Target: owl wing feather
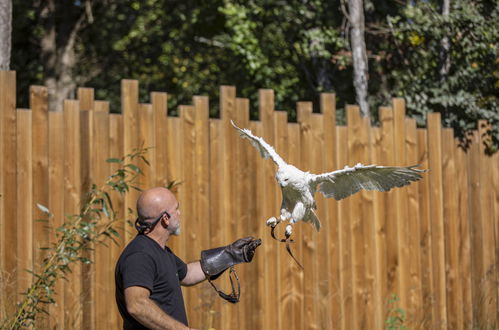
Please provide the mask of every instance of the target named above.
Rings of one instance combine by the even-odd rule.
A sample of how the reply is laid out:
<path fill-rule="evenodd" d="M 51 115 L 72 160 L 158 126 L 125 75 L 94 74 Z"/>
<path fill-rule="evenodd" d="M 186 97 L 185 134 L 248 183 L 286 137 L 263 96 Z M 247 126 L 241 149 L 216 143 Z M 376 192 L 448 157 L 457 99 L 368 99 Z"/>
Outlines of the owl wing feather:
<path fill-rule="evenodd" d="M 263 138 L 256 136 L 252 134 L 251 130 L 247 129 L 242 129 L 235 125 L 233 121 L 231 120 L 232 125 L 239 133 L 241 137 L 248 139 L 255 148 L 259 151 L 261 156 L 265 159 L 270 158 L 279 166 L 287 165 L 286 163 L 277 153 L 272 146 L 267 143 Z"/>
<path fill-rule="evenodd" d="M 422 178 L 421 174 L 427 170 L 417 169 L 418 165 L 403 167 L 368 165 L 357 164 L 355 167 L 345 167 L 344 169 L 312 176 L 310 184 L 314 186 L 327 198 L 333 197 L 337 200 L 343 199 L 363 189 L 367 190 L 388 191 L 392 188 L 405 186 Z"/>

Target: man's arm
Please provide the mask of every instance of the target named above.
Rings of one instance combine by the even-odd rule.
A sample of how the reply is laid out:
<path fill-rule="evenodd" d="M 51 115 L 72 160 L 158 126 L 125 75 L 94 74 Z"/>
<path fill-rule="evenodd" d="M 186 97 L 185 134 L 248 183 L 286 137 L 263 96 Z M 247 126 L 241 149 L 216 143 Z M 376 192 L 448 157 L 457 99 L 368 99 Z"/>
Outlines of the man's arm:
<path fill-rule="evenodd" d="M 143 325 L 151 329 L 157 329 L 186 330 L 190 328 L 178 321 L 168 315 L 149 298 L 150 294 L 149 290 L 145 288 L 137 286 L 133 286 L 125 289 L 124 291 L 127 310 L 132 316 L 134 318 Z"/>
<path fill-rule="evenodd" d="M 196 262 L 192 262 L 187 265 L 187 273 L 183 280 L 182 278 L 181 284 L 185 286 L 191 286 L 203 281 L 207 278 L 201 267 L 200 262 L 201 261 L 194 261 Z"/>

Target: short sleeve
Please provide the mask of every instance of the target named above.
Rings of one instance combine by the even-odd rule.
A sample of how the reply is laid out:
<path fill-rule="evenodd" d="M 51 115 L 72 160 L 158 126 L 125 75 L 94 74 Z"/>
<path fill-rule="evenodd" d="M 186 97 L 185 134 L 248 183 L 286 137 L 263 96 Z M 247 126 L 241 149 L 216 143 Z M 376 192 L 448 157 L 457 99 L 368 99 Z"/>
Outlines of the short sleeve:
<path fill-rule="evenodd" d="M 187 274 L 187 264 L 184 263 L 180 258 L 175 255 L 174 256 L 177 269 L 178 277 L 179 275 L 179 280 L 182 281 L 185 277 Z"/>
<path fill-rule="evenodd" d="M 121 272 L 123 279 L 123 289 L 133 286 L 138 286 L 146 288 L 152 291 L 153 289 L 154 277 L 156 272 L 156 268 L 155 264 L 153 260 L 149 255 L 140 252 L 136 252 L 126 257 L 126 258 L 121 265 Z"/>

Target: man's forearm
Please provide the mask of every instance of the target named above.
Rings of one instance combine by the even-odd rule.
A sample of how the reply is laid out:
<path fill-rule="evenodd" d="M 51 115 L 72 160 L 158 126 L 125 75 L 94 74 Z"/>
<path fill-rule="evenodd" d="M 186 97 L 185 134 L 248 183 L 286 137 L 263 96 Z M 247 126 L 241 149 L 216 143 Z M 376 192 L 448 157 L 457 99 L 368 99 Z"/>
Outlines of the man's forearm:
<path fill-rule="evenodd" d="M 157 329 L 166 330 L 164 329 L 179 330 L 190 329 L 189 327 L 171 317 L 162 310 L 150 299 L 146 298 L 141 300 L 140 302 L 136 302 L 129 310 L 130 314 L 139 322 L 143 325 L 151 329 Z"/>
<path fill-rule="evenodd" d="M 200 261 L 196 261 L 188 264 L 187 267 L 188 268 L 187 273 L 185 277 L 181 282 L 182 285 L 187 286 L 191 286 L 203 281 L 207 278 L 206 277 L 200 265 Z"/>

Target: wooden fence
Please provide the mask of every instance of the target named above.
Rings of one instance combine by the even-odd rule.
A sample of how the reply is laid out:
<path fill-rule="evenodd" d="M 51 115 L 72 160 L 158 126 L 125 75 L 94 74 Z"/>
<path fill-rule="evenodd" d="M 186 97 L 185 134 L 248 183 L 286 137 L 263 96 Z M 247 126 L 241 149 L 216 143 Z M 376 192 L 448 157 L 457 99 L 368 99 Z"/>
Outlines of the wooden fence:
<path fill-rule="evenodd" d="M 237 97 L 235 87 L 221 86 L 221 119 L 209 118 L 208 97 L 195 96 L 191 105 L 180 106 L 179 117 L 167 116 L 167 93 L 152 92 L 149 104 L 138 104 L 138 81 L 122 80 L 122 114 L 110 114 L 108 102 L 94 100 L 94 90 L 87 88 L 78 89 L 78 100 L 65 100 L 63 112 L 48 112 L 46 87 L 32 86 L 30 92 L 30 109 L 16 109 L 16 72 L 0 71 L 0 215 L 1 317 L 14 310 L 15 302 L 33 279 L 24 269 L 35 269 L 43 256 L 41 248 L 54 241 L 54 233 L 45 223 L 34 221 L 43 217 L 36 204 L 46 205 L 55 214 L 50 227 L 61 225 L 65 214 L 77 213 L 83 194 L 92 183 L 102 184 L 113 168 L 105 159 L 119 157 L 142 145 L 149 147 L 147 157 L 151 164 L 140 183 L 141 187 L 163 186 L 172 180 L 181 181 L 177 195 L 181 205 L 183 233 L 168 243 L 186 262 L 198 259 L 200 250 L 227 244 L 242 236 L 251 235 L 264 239 L 252 263 L 237 266 L 241 285 L 241 303 L 232 305 L 222 301 L 206 282 L 184 290 L 190 325 L 204 329 L 383 329 L 392 316 L 402 316 L 408 329 L 491 329 L 498 326 L 499 194 L 499 155 L 489 156 L 483 153 L 485 123 L 481 122 L 467 153 L 459 148 L 451 129 L 442 128 L 439 113 L 429 114 L 426 129 L 417 128 L 414 120 L 405 117 L 404 99 L 394 99 L 392 106 L 380 108 L 381 127 L 375 127 L 359 115 L 358 106 L 347 106 L 347 126 L 336 126 L 334 94 L 321 94 L 320 113 L 312 113 L 312 103 L 297 103 L 298 123 L 288 123 L 286 112 L 274 110 L 274 91 L 266 89 L 259 91 L 259 121 L 249 121 L 249 100 Z M 337 169 L 360 162 L 384 165 L 420 165 L 429 170 L 421 181 L 387 193 L 363 192 L 339 202 L 327 200 L 317 193 L 318 213 L 324 226 L 318 234 L 307 224 L 295 225 L 294 253 L 306 268 L 301 271 L 287 254 L 283 245 L 271 239 L 265 220 L 279 213 L 280 192 L 274 178 L 275 166 L 270 160 L 263 160 L 247 140 L 241 139 L 229 123 L 230 119 L 267 140 L 288 162 L 315 173 Z M 49 307 L 49 315 L 40 317 L 39 328 L 117 329 L 121 321 L 114 303 L 114 264 L 123 246 L 135 233 L 124 221 L 119 245 L 97 246 L 91 256 L 95 263 L 90 266 L 76 265 L 67 280 L 57 284 L 57 304 Z M 125 210 L 134 206 L 138 193 L 132 192 L 123 199 L 114 201 L 124 220 L 128 215 Z M 226 277 L 218 283 L 228 290 Z"/>

